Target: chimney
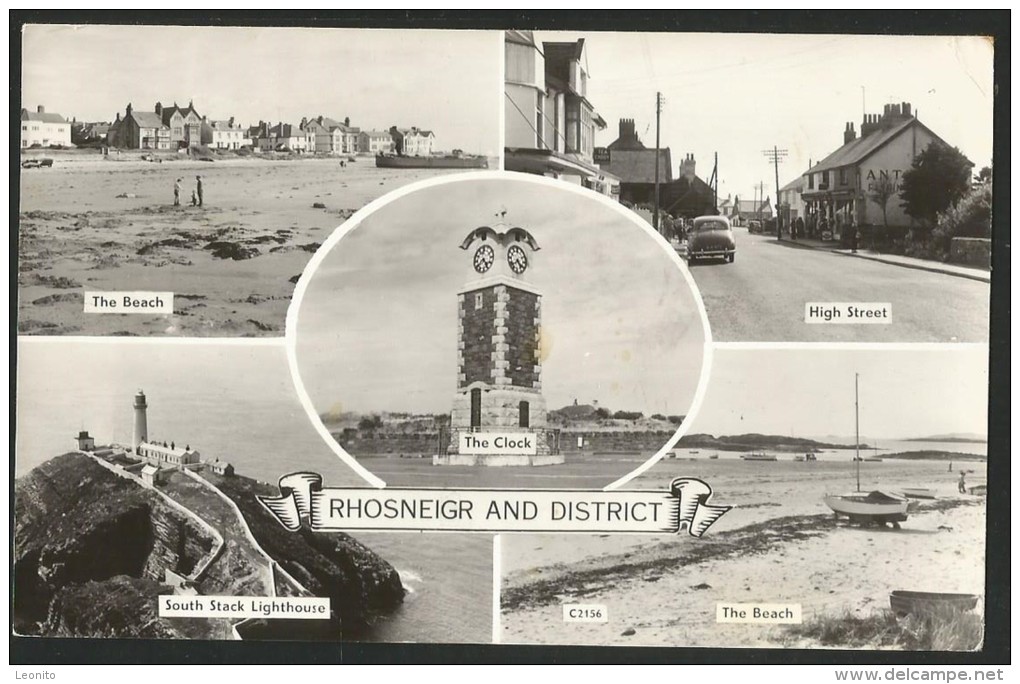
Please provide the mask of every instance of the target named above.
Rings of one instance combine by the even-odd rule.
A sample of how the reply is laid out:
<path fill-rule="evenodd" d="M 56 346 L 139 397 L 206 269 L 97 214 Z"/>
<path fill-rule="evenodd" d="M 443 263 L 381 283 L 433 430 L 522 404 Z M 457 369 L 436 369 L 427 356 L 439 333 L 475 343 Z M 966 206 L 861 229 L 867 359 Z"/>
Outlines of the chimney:
<path fill-rule="evenodd" d="M 689 181 L 693 180 L 695 176 L 695 160 L 693 154 L 687 154 L 681 162 L 679 173 L 681 177 L 685 178 Z"/>
<path fill-rule="evenodd" d="M 233 116 L 229 118 L 228 122 L 228 126 L 232 128 L 234 127 L 235 119 Z"/>
<path fill-rule="evenodd" d="M 126 107 L 126 116 L 128 116 L 132 113 L 133 109 L 132 108 L 132 104 L 129 102 Z"/>
<path fill-rule="evenodd" d="M 154 107 L 154 112 L 155 110 L 156 115 L 161 117 L 163 110 L 163 108 L 160 102 L 157 102 Z"/>
<path fill-rule="evenodd" d="M 863 138 L 869 135 L 879 128 L 879 119 L 878 115 L 865 114 L 864 120 L 863 120 L 860 132 L 860 137 Z"/>
<path fill-rule="evenodd" d="M 911 110 L 911 104 L 907 102 L 902 103 L 903 111 L 903 115 L 906 117 L 912 117 Z"/>
<path fill-rule="evenodd" d="M 847 122 L 844 132 L 844 144 L 849 143 L 856 139 L 856 132 L 854 128 L 854 124 L 851 122 Z"/>
<path fill-rule="evenodd" d="M 37 113 L 43 114 L 44 112 L 45 114 L 45 109 L 43 105 L 38 105 L 37 108 Z"/>

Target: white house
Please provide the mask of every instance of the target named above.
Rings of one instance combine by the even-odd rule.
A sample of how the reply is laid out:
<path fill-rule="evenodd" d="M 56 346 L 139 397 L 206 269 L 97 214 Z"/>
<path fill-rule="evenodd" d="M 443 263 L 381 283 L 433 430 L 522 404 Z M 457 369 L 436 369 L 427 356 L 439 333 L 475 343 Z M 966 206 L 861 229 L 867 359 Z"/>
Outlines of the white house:
<path fill-rule="evenodd" d="M 435 137 L 431 131 L 421 130 L 413 127 L 409 130 L 403 132 L 403 154 L 406 156 L 417 156 L 426 157 L 432 155 Z"/>
<path fill-rule="evenodd" d="M 45 112 L 44 106 L 39 105 L 36 112 L 31 112 L 26 109 L 21 109 L 21 148 L 28 148 L 34 145 L 48 147 L 58 145 L 68 147 L 72 146 L 71 139 L 71 124 L 59 114 Z"/>
<path fill-rule="evenodd" d="M 246 129 L 235 122 L 233 117 L 227 120 L 210 120 L 203 116 L 201 127 L 201 143 L 217 149 L 238 150 L 245 144 Z"/>

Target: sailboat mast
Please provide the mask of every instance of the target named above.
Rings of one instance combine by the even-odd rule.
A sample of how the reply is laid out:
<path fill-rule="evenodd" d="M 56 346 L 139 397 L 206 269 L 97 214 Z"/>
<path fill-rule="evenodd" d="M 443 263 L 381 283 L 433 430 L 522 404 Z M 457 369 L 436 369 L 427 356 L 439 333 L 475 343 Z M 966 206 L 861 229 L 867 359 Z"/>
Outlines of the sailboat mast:
<path fill-rule="evenodd" d="M 856 475 L 857 492 L 861 492 L 860 485 L 860 460 L 859 447 L 860 443 L 859 430 L 859 391 L 858 387 L 859 381 L 859 374 L 855 373 L 855 453 Z"/>

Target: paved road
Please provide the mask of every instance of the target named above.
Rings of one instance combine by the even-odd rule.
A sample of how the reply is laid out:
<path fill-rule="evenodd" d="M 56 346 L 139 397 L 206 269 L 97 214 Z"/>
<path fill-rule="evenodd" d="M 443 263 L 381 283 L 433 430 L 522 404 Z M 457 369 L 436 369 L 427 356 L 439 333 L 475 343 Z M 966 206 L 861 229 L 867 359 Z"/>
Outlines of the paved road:
<path fill-rule="evenodd" d="M 745 229 L 736 229 L 737 255 L 733 265 L 720 261 L 698 262 L 691 270 L 704 298 L 714 341 L 895 342 L 987 342 L 990 286 L 986 283 L 802 247 L 777 242 L 774 237 L 748 234 Z M 809 302 L 891 302 L 893 322 L 889 325 L 805 324 L 804 305 Z"/>

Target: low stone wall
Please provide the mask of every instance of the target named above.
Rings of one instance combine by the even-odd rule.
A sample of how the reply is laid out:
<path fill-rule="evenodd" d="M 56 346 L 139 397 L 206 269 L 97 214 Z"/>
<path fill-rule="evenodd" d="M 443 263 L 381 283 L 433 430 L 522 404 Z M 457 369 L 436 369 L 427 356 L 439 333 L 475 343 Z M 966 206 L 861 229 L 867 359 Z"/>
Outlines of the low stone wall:
<path fill-rule="evenodd" d="M 989 268 L 991 261 L 991 240 L 986 238 L 955 237 L 951 241 L 949 259 L 951 263 L 961 264 L 985 268 Z"/>

